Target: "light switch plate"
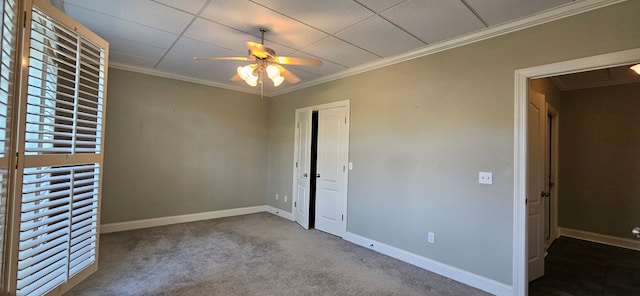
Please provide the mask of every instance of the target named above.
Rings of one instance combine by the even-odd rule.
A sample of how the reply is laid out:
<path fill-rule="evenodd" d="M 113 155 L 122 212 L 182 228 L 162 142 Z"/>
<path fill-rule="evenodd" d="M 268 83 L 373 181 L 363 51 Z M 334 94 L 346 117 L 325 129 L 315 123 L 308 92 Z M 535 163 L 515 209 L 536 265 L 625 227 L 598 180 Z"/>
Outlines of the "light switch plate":
<path fill-rule="evenodd" d="M 490 172 L 479 172 L 479 183 L 482 184 L 492 184 L 492 173 Z"/>

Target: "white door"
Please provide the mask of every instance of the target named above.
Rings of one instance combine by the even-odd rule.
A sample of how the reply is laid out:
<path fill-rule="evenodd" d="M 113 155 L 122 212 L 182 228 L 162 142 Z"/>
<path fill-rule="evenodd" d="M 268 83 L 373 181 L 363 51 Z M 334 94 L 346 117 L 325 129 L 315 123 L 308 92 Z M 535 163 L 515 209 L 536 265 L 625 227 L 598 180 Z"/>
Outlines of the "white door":
<path fill-rule="evenodd" d="M 316 208 L 315 228 L 322 231 L 338 236 L 343 236 L 346 229 L 346 223 L 344 218 L 346 206 L 346 194 L 347 172 L 346 168 L 348 156 L 348 147 L 347 116 L 345 107 L 336 107 L 338 108 L 322 109 L 318 111 L 318 143 L 316 185 Z"/>
<path fill-rule="evenodd" d="M 545 236 L 544 235 L 544 198 L 546 178 L 545 174 L 546 128 L 547 118 L 548 120 L 544 94 L 530 92 L 530 96 L 528 110 L 528 141 L 527 148 L 528 152 L 527 189 L 527 228 L 528 280 L 531 281 L 544 275 Z"/>
<path fill-rule="evenodd" d="M 309 211 L 310 189 L 310 164 L 311 154 L 312 110 L 301 110 L 296 112 L 296 137 L 297 142 L 295 143 L 296 155 L 295 163 L 296 185 L 293 198 L 294 214 L 296 222 L 300 224 L 304 229 L 309 229 Z"/>

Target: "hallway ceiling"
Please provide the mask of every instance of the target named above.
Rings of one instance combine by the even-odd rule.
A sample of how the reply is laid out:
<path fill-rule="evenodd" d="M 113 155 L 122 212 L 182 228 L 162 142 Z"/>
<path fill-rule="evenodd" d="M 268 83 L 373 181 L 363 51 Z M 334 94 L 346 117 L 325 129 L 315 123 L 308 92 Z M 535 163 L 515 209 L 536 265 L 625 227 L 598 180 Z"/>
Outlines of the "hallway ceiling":
<path fill-rule="evenodd" d="M 555 76 L 551 77 L 556 86 L 562 91 L 582 89 L 632 83 L 640 83 L 640 76 L 629 68 L 633 65 L 625 65 L 616 67 L 595 70 L 570 74 Z"/>
<path fill-rule="evenodd" d="M 113 66 L 188 80 L 253 93 L 259 92 L 259 87 L 250 87 L 242 81 L 229 81 L 238 67 L 248 62 L 228 61 L 194 61 L 193 56 L 247 56 L 246 41 L 259 42 L 259 27 L 265 27 L 270 31 L 265 34 L 265 45 L 274 49 L 278 55 L 319 58 L 324 64 L 320 67 L 286 66 L 289 70 L 301 78 L 301 84 L 311 84 L 315 81 L 358 67 L 410 52 L 467 34 L 483 30 L 573 2 L 569 0 L 322 0 L 108 0 L 63 0 L 63 7 L 66 13 L 105 39 L 110 43 L 110 62 Z M 267 95 L 276 91 L 283 92 L 295 86 L 285 83 L 276 90 L 267 80 L 264 90 Z"/>

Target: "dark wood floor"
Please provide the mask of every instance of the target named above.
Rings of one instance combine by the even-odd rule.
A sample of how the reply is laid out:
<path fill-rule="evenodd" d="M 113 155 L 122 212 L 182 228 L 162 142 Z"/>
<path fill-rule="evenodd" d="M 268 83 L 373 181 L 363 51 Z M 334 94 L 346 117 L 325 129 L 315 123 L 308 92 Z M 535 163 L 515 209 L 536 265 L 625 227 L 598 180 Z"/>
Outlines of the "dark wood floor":
<path fill-rule="evenodd" d="M 566 237 L 560 237 L 550 246 L 545 262 L 545 276 L 530 283 L 529 288 L 529 295 L 535 296 L 560 295 L 640 295 L 640 251 L 637 251 L 590 242 Z"/>

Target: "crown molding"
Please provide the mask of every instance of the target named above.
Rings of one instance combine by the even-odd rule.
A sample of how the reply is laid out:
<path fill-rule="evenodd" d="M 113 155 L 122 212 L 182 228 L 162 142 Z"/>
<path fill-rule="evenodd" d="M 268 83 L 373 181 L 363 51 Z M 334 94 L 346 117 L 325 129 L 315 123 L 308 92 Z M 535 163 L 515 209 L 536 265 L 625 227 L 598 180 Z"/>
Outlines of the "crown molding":
<path fill-rule="evenodd" d="M 304 82 L 291 86 L 264 93 L 266 97 L 273 97 L 336 80 L 422 57 L 499 36 L 529 28 L 590 11 L 627 1 L 628 0 L 576 0 L 576 1 L 526 17 L 457 37 L 428 45 L 407 53 L 381 59 L 373 62 L 350 68 L 340 72 Z M 252 94 L 260 95 L 259 91 L 231 85 L 203 80 L 146 68 L 131 66 L 115 63 L 110 63 L 109 67 L 152 75 L 195 83 Z"/>
<path fill-rule="evenodd" d="M 234 86 L 221 83 L 204 80 L 170 73 L 153 69 L 142 67 L 133 66 L 124 64 L 110 62 L 109 67 L 117 69 L 140 73 L 155 76 L 166 78 L 198 84 L 236 91 L 246 93 L 257 95 L 261 95 L 259 91 L 252 90 L 237 86 Z M 265 91 L 264 95 L 267 97 L 269 96 Z"/>

